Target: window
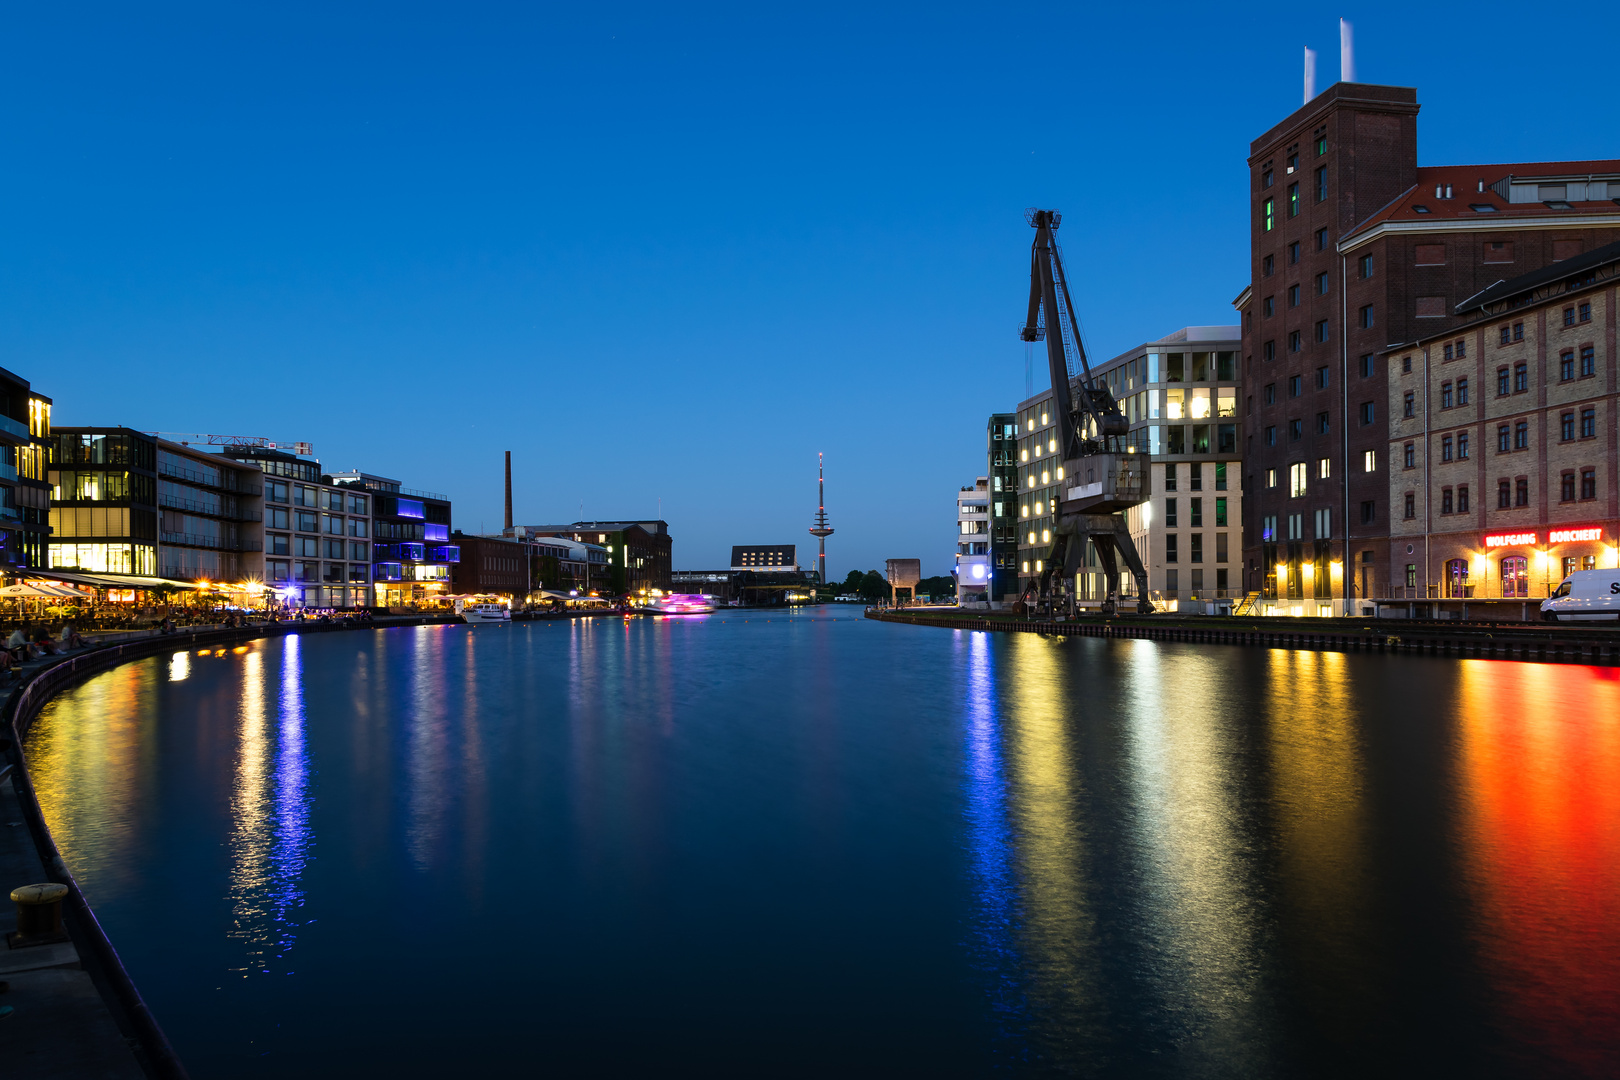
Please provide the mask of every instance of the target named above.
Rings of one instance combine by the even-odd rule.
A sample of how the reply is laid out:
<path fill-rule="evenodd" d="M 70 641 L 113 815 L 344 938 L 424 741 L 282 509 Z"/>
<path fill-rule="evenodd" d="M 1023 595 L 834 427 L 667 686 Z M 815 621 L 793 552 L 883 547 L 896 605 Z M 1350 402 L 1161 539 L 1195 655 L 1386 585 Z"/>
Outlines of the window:
<path fill-rule="evenodd" d="M 1582 409 L 1580 423 L 1580 438 L 1595 438 L 1595 408 L 1590 408 Z"/>
<path fill-rule="evenodd" d="M 1317 414 L 1316 423 L 1316 434 L 1321 435 L 1329 434 L 1330 428 L 1330 416 L 1329 412 L 1324 411 Z"/>
<path fill-rule="evenodd" d="M 1360 407 L 1360 421 L 1363 426 L 1374 423 L 1375 417 L 1375 410 L 1374 403 L 1369 401 L 1363 403 Z"/>
<path fill-rule="evenodd" d="M 1326 343 L 1329 339 L 1329 323 L 1326 319 L 1317 321 L 1315 329 L 1315 341 L 1319 343 Z"/>
<path fill-rule="evenodd" d="M 1375 501 L 1371 500 L 1361 502 L 1361 520 L 1362 524 L 1369 525 L 1374 524 L 1376 514 Z"/>
<path fill-rule="evenodd" d="M 1527 421 L 1521 420 L 1515 425 L 1514 440 L 1514 449 L 1528 449 L 1529 426 Z"/>
<path fill-rule="evenodd" d="M 296 517 L 296 530 L 313 533 L 318 531 L 318 523 L 317 514 L 310 512 L 297 512 Z"/>
<path fill-rule="evenodd" d="M 271 508 L 266 511 L 265 522 L 267 528 L 285 530 L 290 528 L 289 510 L 277 508 Z"/>
<path fill-rule="evenodd" d="M 285 503 L 289 501 L 289 485 L 281 481 L 267 481 L 264 488 L 266 500 Z"/>
<path fill-rule="evenodd" d="M 318 558 L 320 541 L 314 538 L 304 537 L 296 537 L 294 541 L 294 554 L 301 557 L 312 558 Z"/>
<path fill-rule="evenodd" d="M 1518 362 L 1514 368 L 1514 393 L 1526 392 L 1528 389 L 1528 372 L 1527 363 L 1523 362 Z"/>
<path fill-rule="evenodd" d="M 1498 396 L 1506 396 L 1510 391 L 1510 382 L 1509 369 L 1505 366 L 1498 369 L 1497 378 L 1497 392 Z"/>
<path fill-rule="evenodd" d="M 1300 286 L 1296 284 L 1288 287 L 1287 292 L 1288 304 L 1291 308 L 1299 306 L 1300 300 Z"/>
<path fill-rule="evenodd" d="M 1265 385 L 1263 392 L 1263 400 L 1266 405 L 1271 405 L 1275 403 L 1275 383 Z"/>
<path fill-rule="evenodd" d="M 1409 442 L 1404 445 L 1403 452 L 1403 460 L 1404 468 L 1411 469 L 1415 467 L 1415 444 Z"/>
<path fill-rule="evenodd" d="M 1518 477 L 1515 482 L 1515 506 L 1529 506 L 1529 489 L 1527 477 Z"/>
<path fill-rule="evenodd" d="M 1373 354 L 1366 354 L 1361 357 L 1360 366 L 1360 373 L 1362 378 L 1369 378 L 1374 376 L 1375 372 L 1375 363 Z"/>
<path fill-rule="evenodd" d="M 1506 479 L 1500 479 L 1498 487 L 1498 509 L 1506 509 L 1510 507 L 1511 503 L 1511 488 L 1510 481 Z"/>
<path fill-rule="evenodd" d="M 1178 527 L 1178 499 L 1174 498 L 1167 498 L 1165 505 L 1165 524 L 1167 528 L 1173 528 Z"/>
<path fill-rule="evenodd" d="M 1591 306 L 1589 302 L 1581 302 L 1578 306 L 1578 321 L 1582 323 L 1591 321 Z"/>
<path fill-rule="evenodd" d="M 1458 513 L 1468 513 L 1470 508 L 1469 501 L 1469 490 L 1467 485 L 1460 485 L 1457 489 L 1457 503 L 1456 508 Z"/>
<path fill-rule="evenodd" d="M 1268 469 L 1266 472 L 1266 488 L 1275 488 L 1277 485 L 1277 469 Z"/>
<path fill-rule="evenodd" d="M 1227 462 L 1217 462 L 1215 466 L 1215 490 L 1227 490 Z"/>
<path fill-rule="evenodd" d="M 266 534 L 267 551 L 273 555 L 290 555 L 290 540 L 288 536 L 280 534 Z"/>
<path fill-rule="evenodd" d="M 1404 395 L 1403 402 L 1403 418 L 1411 418 L 1415 417 L 1415 393 L 1411 391 L 1407 391 Z"/>
<path fill-rule="evenodd" d="M 1468 431 L 1458 433 L 1457 438 L 1458 456 L 1459 460 L 1467 460 L 1469 457 L 1469 445 L 1470 439 Z"/>
<path fill-rule="evenodd" d="M 1595 373 L 1595 351 L 1593 346 L 1584 346 L 1581 350 L 1580 377 L 1592 377 Z"/>
<path fill-rule="evenodd" d="M 1296 441 L 1303 437 L 1303 421 L 1300 419 L 1291 419 L 1289 422 L 1289 433 L 1291 441 Z"/>
<path fill-rule="evenodd" d="M 1296 513 L 1288 515 L 1288 539 L 1293 540 L 1303 539 L 1303 513 Z"/>
<path fill-rule="evenodd" d="M 1315 172 L 1315 197 L 1317 202 L 1322 202 L 1326 200 L 1327 194 L 1327 170 L 1325 166 L 1319 166 Z"/>
<path fill-rule="evenodd" d="M 1217 497 L 1215 500 L 1215 526 L 1219 528 L 1228 526 L 1228 499 L 1225 497 Z"/>
<path fill-rule="evenodd" d="M 1503 346 L 1510 344 L 1510 329 L 1506 326 L 1500 327 L 1500 335 L 1499 344 Z"/>
<path fill-rule="evenodd" d="M 362 495 L 350 495 L 349 513 L 355 515 L 367 515 L 367 497 Z"/>
<path fill-rule="evenodd" d="M 1411 492 L 1407 492 L 1404 496 L 1404 518 L 1410 520 L 1416 518 L 1415 507 L 1415 493 Z"/>
<path fill-rule="evenodd" d="M 1288 336 L 1289 351 L 1293 352 L 1297 352 L 1301 351 L 1302 345 L 1302 338 L 1299 331 L 1291 331 Z"/>
<path fill-rule="evenodd" d="M 1326 366 L 1322 366 L 1317 369 L 1316 389 L 1325 389 L 1329 387 L 1330 373 L 1330 369 Z"/>
<path fill-rule="evenodd" d="M 1178 562 L 1178 538 L 1176 533 L 1167 533 L 1165 536 L 1165 561 L 1168 563 L 1174 563 Z"/>
<path fill-rule="evenodd" d="M 1453 511 L 1453 488 L 1447 487 L 1442 489 L 1442 494 L 1440 512 L 1443 515 L 1450 515 Z"/>
<path fill-rule="evenodd" d="M 1498 427 L 1497 431 L 1498 453 L 1507 453 L 1510 449 L 1510 429 L 1508 425 L 1504 424 Z"/>
<path fill-rule="evenodd" d="M 1189 499 L 1190 509 L 1190 526 L 1196 528 L 1201 528 L 1203 524 L 1202 505 L 1203 501 L 1201 497 L 1194 497 Z"/>
<path fill-rule="evenodd" d="M 350 519 L 349 524 L 349 535 L 355 537 L 359 537 L 363 538 L 367 536 L 367 522 L 363 519 Z M 1001 478 L 997 476 L 997 482 L 1000 483 Z"/>
<path fill-rule="evenodd" d="M 1324 508 L 1315 511 L 1315 539 L 1321 540 L 1330 539 L 1332 535 L 1331 520 L 1331 509 Z"/>
<path fill-rule="evenodd" d="M 1276 427 L 1267 425 L 1264 430 L 1264 444 L 1269 446 L 1274 445 L 1276 441 L 1275 437 Z"/>
<path fill-rule="evenodd" d="M 1273 183 L 1273 171 L 1269 166 L 1263 170 L 1261 178 L 1263 188 L 1270 188 Z"/>
<path fill-rule="evenodd" d="M 1560 501 L 1565 502 L 1574 501 L 1576 494 L 1576 484 L 1574 471 L 1561 474 L 1560 493 Z"/>
<path fill-rule="evenodd" d="M 1374 305 L 1365 305 L 1359 309 L 1359 326 L 1365 329 L 1374 327 Z"/>
<path fill-rule="evenodd" d="M 1522 341 L 1524 337 L 1524 324 L 1521 322 L 1513 324 L 1512 331 L 1513 331 L 1512 340 L 1516 342 Z"/>
<path fill-rule="evenodd" d="M 1297 462 L 1289 466 L 1290 484 L 1290 498 L 1304 497 L 1307 493 L 1308 477 L 1308 468 L 1306 462 Z"/>
<path fill-rule="evenodd" d="M 1297 216 L 1299 209 L 1299 184 L 1296 182 L 1289 185 L 1287 190 L 1288 200 L 1288 216 L 1291 217 Z"/>
<path fill-rule="evenodd" d="M 1289 377 L 1288 384 L 1290 397 L 1297 397 L 1302 395 L 1302 380 L 1300 375 L 1294 375 Z"/>
<path fill-rule="evenodd" d="M 1194 533 L 1190 534 L 1190 561 L 1194 563 L 1203 563 L 1203 551 L 1202 547 L 1203 533 Z M 1194 571 L 1196 577 L 1201 571 Z"/>
<path fill-rule="evenodd" d="M 1371 473 L 1376 471 L 1376 451 L 1367 449 L 1364 453 L 1364 473 Z"/>
<path fill-rule="evenodd" d="M 1165 467 L 1165 491 L 1173 491 L 1177 490 L 1177 484 L 1179 469 L 1179 464 L 1174 462 L 1168 462 Z"/>
<path fill-rule="evenodd" d="M 1455 354 L 1457 359 L 1464 359 L 1467 355 L 1467 351 L 1466 340 L 1460 340 L 1456 342 L 1456 350 Z"/>
<path fill-rule="evenodd" d="M 1566 307 L 1563 313 L 1563 323 L 1566 327 L 1574 325 L 1576 320 L 1574 307 Z"/>
<path fill-rule="evenodd" d="M 1412 357 L 1408 355 L 1402 358 L 1402 370 L 1403 374 L 1409 374 L 1412 370 Z"/>
<path fill-rule="evenodd" d="M 1264 222 L 1264 230 L 1268 232 L 1272 231 L 1274 227 L 1274 199 L 1268 198 L 1263 201 L 1262 215 Z"/>
<path fill-rule="evenodd" d="M 1575 414 L 1571 412 L 1566 412 L 1561 415 L 1560 422 L 1560 435 L 1561 441 L 1572 441 L 1575 437 Z"/>
<path fill-rule="evenodd" d="M 1441 392 L 1441 398 L 1440 407 L 1443 409 L 1449 409 L 1453 407 L 1453 383 L 1449 382 L 1442 383 Z"/>
<path fill-rule="evenodd" d="M 1453 460 L 1453 439 L 1451 435 L 1442 436 L 1441 445 L 1441 462 L 1449 462 Z"/>
<path fill-rule="evenodd" d="M 1287 249 L 1288 253 L 1288 261 L 1291 266 L 1299 262 L 1300 250 L 1300 246 L 1297 241 L 1289 244 Z"/>
<path fill-rule="evenodd" d="M 1588 468 L 1581 471 L 1581 482 L 1580 499 L 1585 500 L 1596 499 L 1596 484 L 1595 469 Z"/>
<path fill-rule="evenodd" d="M 1360 257 L 1359 262 L 1359 271 L 1361 279 L 1370 279 L 1374 274 L 1374 258 L 1372 254 L 1367 254 Z"/>
<path fill-rule="evenodd" d="M 1263 360 L 1268 362 L 1274 360 L 1275 356 L 1275 345 L 1274 341 L 1267 341 L 1263 343 L 1262 350 Z"/>
<path fill-rule="evenodd" d="M 1456 402 L 1459 407 L 1465 406 L 1469 403 L 1468 380 L 1465 376 L 1456 380 Z"/>
<path fill-rule="evenodd" d="M 1263 317 L 1270 318 L 1274 313 L 1274 296 L 1268 296 L 1263 299 L 1262 305 Z"/>
<path fill-rule="evenodd" d="M 1324 227 L 1317 230 L 1315 234 L 1317 252 L 1327 250 L 1329 238 L 1328 229 Z"/>
<path fill-rule="evenodd" d="M 1559 367 L 1560 375 L 1560 381 L 1572 381 L 1575 377 L 1575 354 L 1571 351 L 1566 351 L 1561 354 Z"/>
<path fill-rule="evenodd" d="M 1267 254 L 1262 261 L 1262 275 L 1268 277 L 1272 275 L 1274 268 L 1274 256 Z"/>
<path fill-rule="evenodd" d="M 1317 475 L 1319 479 L 1326 479 L 1330 478 L 1331 472 L 1331 459 L 1327 457 L 1320 457 L 1317 463 Z"/>
<path fill-rule="evenodd" d="M 1315 141 L 1315 152 L 1318 157 L 1324 156 L 1327 151 L 1327 141 L 1324 134 L 1319 134 Z"/>
<path fill-rule="evenodd" d="M 1316 295 L 1326 295 L 1329 290 L 1329 276 L 1325 271 L 1317 275 L 1315 280 L 1316 284 Z"/>
<path fill-rule="evenodd" d="M 1453 344 L 1448 342 L 1444 345 L 1443 358 L 1446 361 L 1451 361 L 1454 357 L 1454 348 Z"/>
<path fill-rule="evenodd" d="M 1501 559 L 1502 597 L 1527 597 L 1529 584 L 1528 561 L 1525 556 L 1509 556 Z"/>

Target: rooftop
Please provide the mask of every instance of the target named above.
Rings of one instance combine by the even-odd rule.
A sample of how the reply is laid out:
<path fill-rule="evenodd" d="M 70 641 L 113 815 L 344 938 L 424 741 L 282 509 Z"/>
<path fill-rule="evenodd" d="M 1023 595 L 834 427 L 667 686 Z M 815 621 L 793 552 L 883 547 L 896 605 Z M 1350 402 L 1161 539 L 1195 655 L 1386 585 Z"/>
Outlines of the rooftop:
<path fill-rule="evenodd" d="M 1620 160 L 1461 165 L 1418 167 L 1418 183 L 1351 230 L 1344 244 L 1384 224 L 1421 230 L 1463 227 L 1471 229 L 1490 228 L 1490 221 L 1513 222 L 1532 220 L 1586 219 L 1594 215 L 1613 216 L 1620 222 Z"/>
<path fill-rule="evenodd" d="M 1569 258 L 1512 279 L 1498 282 L 1460 303 L 1455 309 L 1457 314 L 1479 311 L 1488 314 L 1488 309 L 1509 310 L 1554 294 L 1581 288 L 1594 283 L 1601 277 L 1606 280 L 1616 277 L 1616 273 L 1599 273 L 1606 270 L 1620 271 L 1620 240 L 1580 255 Z"/>

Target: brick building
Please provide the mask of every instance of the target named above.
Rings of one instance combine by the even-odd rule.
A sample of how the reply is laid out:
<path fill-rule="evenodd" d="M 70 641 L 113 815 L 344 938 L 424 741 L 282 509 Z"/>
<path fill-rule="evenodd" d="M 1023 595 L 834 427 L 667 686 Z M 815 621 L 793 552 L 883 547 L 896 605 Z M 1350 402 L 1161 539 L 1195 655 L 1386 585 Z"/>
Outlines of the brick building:
<path fill-rule="evenodd" d="M 1355 599 L 1405 585 L 1390 578 L 1389 423 L 1385 361 L 1395 343 L 1436 339 L 1472 321 L 1456 306 L 1490 286 L 1620 239 L 1620 161 L 1418 167 L 1415 90 L 1339 82 L 1251 143 L 1251 283 L 1238 301 L 1244 332 L 1244 584 L 1269 606 L 1311 615 L 1353 609 Z"/>
<path fill-rule="evenodd" d="M 1389 373 L 1387 403 L 1390 417 L 1388 499 L 1394 513 L 1388 570 L 1395 595 L 1427 600 L 1542 598 L 1573 570 L 1615 567 L 1620 530 L 1620 399 L 1617 395 L 1617 288 L 1620 284 L 1619 242 L 1495 285 L 1457 306 L 1462 325 L 1391 350 L 1381 358 Z"/>

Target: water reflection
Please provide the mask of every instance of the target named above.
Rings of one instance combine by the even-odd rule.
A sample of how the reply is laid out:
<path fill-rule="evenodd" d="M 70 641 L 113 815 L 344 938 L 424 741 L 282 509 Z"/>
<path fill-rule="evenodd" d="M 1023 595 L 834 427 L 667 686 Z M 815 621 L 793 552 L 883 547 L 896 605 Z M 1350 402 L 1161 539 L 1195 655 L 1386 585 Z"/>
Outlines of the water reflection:
<path fill-rule="evenodd" d="M 1480 959 L 1495 986 L 1500 1022 L 1570 1072 L 1609 1076 L 1620 1060 L 1620 953 L 1613 942 L 1620 915 L 1620 686 L 1612 669 L 1479 661 L 1463 661 L 1459 710 L 1462 841 L 1478 910 Z"/>
<path fill-rule="evenodd" d="M 1169 1030 L 1163 1034 L 1180 1050 L 1183 1066 L 1203 1073 L 1241 1047 L 1254 1055 L 1263 1021 L 1258 1002 L 1259 907 L 1249 856 L 1252 850 L 1241 819 L 1243 781 L 1223 707 L 1231 698 L 1226 655 L 1178 652 L 1167 662 L 1165 650 L 1153 643 L 1136 640 L 1119 646 L 1128 655 L 1123 714 L 1125 757 L 1124 777 L 1134 811 L 1129 820 L 1140 890 L 1138 931 L 1152 994 Z M 1252 1066 L 1266 1072 L 1263 1058 L 1251 1055 Z"/>
<path fill-rule="evenodd" d="M 243 689 L 238 721 L 238 749 L 231 805 L 232 814 L 230 892 L 234 922 L 233 937 L 243 942 L 241 971 L 270 971 L 294 943 L 304 900 L 302 879 L 312 838 L 309 823 L 309 763 L 306 743 L 301 640 L 292 634 L 281 642 L 281 670 L 273 692 L 266 682 L 264 649 L 254 649 L 243 656 Z"/>

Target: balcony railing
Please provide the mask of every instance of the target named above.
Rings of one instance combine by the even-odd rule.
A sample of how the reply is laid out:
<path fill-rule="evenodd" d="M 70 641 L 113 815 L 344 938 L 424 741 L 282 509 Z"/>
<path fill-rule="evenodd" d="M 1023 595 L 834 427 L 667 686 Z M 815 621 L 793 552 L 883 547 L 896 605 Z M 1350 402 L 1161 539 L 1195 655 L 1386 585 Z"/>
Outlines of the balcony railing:
<path fill-rule="evenodd" d="M 214 550 L 241 552 L 253 552 L 262 550 L 262 542 L 258 540 L 246 539 L 231 540 L 226 538 L 196 534 L 161 532 L 160 542 L 167 545 L 203 548 Z"/>
<path fill-rule="evenodd" d="M 160 495 L 158 501 L 160 506 L 179 510 L 189 513 L 235 521 L 257 522 L 262 520 L 262 514 L 257 511 L 239 509 L 235 510 L 228 510 L 193 500 L 184 499 L 170 495 Z"/>
<path fill-rule="evenodd" d="M 232 474 L 223 471 L 213 478 L 200 471 L 185 469 L 160 460 L 157 471 L 161 476 L 225 492 L 255 496 L 261 494 L 262 489 L 257 485 L 238 482 Z"/>

